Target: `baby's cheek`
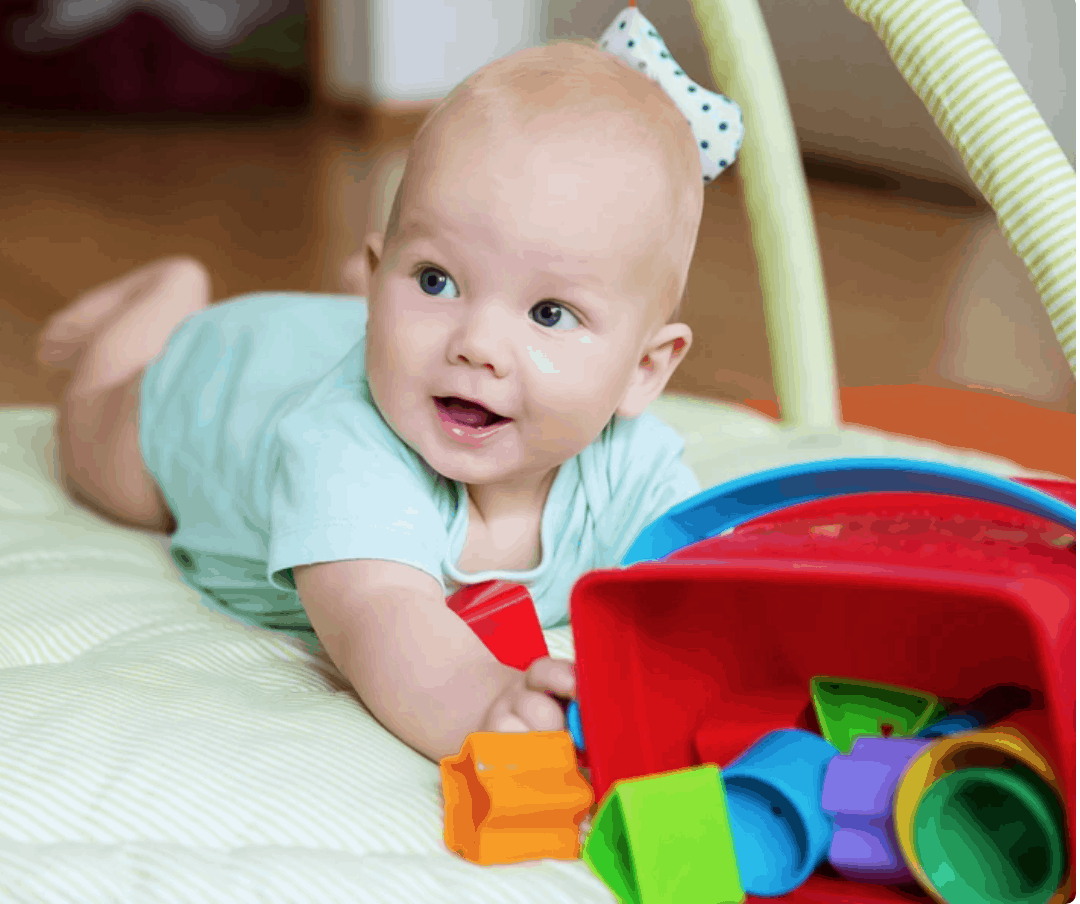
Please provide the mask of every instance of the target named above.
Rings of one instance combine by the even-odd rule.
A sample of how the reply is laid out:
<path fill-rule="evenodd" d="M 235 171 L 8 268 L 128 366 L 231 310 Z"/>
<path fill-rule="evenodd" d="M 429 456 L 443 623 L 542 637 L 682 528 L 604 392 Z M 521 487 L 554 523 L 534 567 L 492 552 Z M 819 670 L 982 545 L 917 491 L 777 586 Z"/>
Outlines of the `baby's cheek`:
<path fill-rule="evenodd" d="M 583 401 L 563 397 L 559 400 L 562 407 L 556 411 L 547 408 L 539 416 L 530 418 L 529 429 L 524 441 L 529 450 L 541 456 L 551 464 L 562 463 L 583 451 L 595 437 L 590 423 L 586 422 L 589 414 Z"/>
<path fill-rule="evenodd" d="M 618 379 L 619 375 L 600 370 L 598 365 L 596 369 L 582 367 L 575 372 L 568 372 L 564 381 L 558 387 L 552 386 L 549 396 L 551 415 L 562 422 L 568 437 L 572 435 L 575 442 L 582 439 L 587 446 L 604 426 L 625 392 L 626 383 Z"/>
<path fill-rule="evenodd" d="M 409 349 L 422 350 L 430 350 L 444 346 L 447 341 L 450 330 L 447 324 L 434 317 L 417 314 L 409 318 L 402 317 L 396 323 L 396 341 L 399 346 Z"/>
<path fill-rule="evenodd" d="M 547 354 L 541 349 L 530 346 L 527 349 L 529 358 L 534 368 L 542 375 L 557 375 L 561 373 L 559 366 L 549 358 Z"/>
<path fill-rule="evenodd" d="M 552 409 L 563 413 L 579 409 L 581 400 L 596 400 L 602 393 L 606 380 L 590 364 L 579 359 L 562 360 L 554 359 L 552 372 L 545 374 L 537 374 L 532 378 L 538 390 L 546 399 Z"/>

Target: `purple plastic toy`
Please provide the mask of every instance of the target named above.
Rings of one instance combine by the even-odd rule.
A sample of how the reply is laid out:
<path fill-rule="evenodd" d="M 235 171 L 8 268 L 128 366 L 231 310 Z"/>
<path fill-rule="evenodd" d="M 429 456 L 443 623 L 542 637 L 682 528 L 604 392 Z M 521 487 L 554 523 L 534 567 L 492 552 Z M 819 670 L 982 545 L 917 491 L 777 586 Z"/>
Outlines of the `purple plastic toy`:
<path fill-rule="evenodd" d="M 825 775 L 821 807 L 834 818 L 834 829 L 828 859 L 835 869 L 850 879 L 881 884 L 898 884 L 914 881 L 903 860 L 893 825 L 893 809 L 896 786 L 909 762 L 933 742 L 923 739 L 864 737 L 856 740 L 849 755 L 837 755 L 830 762 Z"/>

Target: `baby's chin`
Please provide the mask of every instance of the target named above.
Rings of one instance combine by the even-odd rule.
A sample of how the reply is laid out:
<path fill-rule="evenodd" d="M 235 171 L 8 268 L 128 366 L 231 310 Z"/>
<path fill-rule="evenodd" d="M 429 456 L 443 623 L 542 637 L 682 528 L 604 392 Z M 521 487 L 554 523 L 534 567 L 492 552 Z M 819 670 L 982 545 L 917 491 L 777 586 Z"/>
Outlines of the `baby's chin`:
<path fill-rule="evenodd" d="M 499 487 L 510 492 L 517 487 L 530 488 L 572 458 L 573 454 L 538 454 L 520 445 L 511 438 L 504 442 L 487 448 L 464 450 L 444 449 L 438 441 L 426 448 L 423 442 L 413 449 L 434 471 L 444 478 L 471 487 Z"/>
<path fill-rule="evenodd" d="M 434 471 L 447 480 L 461 483 L 471 486 L 510 485 L 528 480 L 530 475 L 523 466 L 520 455 L 508 455 L 509 450 L 494 448 L 461 452 L 419 447 L 414 450 Z"/>

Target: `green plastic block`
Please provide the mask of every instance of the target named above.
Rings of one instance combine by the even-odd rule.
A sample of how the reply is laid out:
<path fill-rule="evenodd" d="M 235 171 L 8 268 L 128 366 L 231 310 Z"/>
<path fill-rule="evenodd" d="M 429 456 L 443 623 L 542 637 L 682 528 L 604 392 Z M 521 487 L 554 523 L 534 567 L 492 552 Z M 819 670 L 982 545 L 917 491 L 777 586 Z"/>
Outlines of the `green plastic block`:
<path fill-rule="evenodd" d="M 882 736 L 905 737 L 912 736 L 928 724 L 935 714 L 943 711 L 940 701 L 935 695 L 912 689 L 870 682 L 858 682 L 842 678 L 820 676 L 811 679 L 810 690 L 818 720 L 824 737 L 843 754 L 849 754 L 856 738 L 864 736 Z"/>
<path fill-rule="evenodd" d="M 710 765 L 617 782 L 612 786 L 598 810 L 582 853 L 585 862 L 624 904 L 739 904 L 746 899 L 737 868 L 724 787 L 718 767 Z"/>

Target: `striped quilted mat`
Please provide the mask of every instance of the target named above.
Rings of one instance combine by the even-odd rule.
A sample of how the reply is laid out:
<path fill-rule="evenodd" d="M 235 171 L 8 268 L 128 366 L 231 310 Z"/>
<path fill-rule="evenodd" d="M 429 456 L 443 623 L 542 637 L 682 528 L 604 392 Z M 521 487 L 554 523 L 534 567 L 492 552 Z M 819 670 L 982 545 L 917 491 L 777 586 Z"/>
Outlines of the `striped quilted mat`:
<path fill-rule="evenodd" d="M 610 904 L 612 897 L 581 862 L 545 862 L 502 867 L 476 867 L 446 850 L 442 842 L 442 807 L 438 768 L 393 737 L 368 714 L 334 668 L 278 637 L 250 630 L 210 611 L 173 575 L 171 563 L 157 540 L 111 526 L 66 502 L 50 476 L 52 413 L 28 409 L 0 412 L 0 900 L 7 904 L 154 904 L 226 902 L 313 904 L 376 902 L 593 902 Z M 571 656 L 569 630 L 548 632 L 554 655 Z"/>
<path fill-rule="evenodd" d="M 448 852 L 442 842 L 442 804 L 437 767 L 394 738 L 369 715 L 332 665 L 308 654 L 292 641 L 243 627 L 201 606 L 197 595 L 180 582 L 158 539 L 111 526 L 66 501 L 51 475 L 53 412 L 44 408 L 0 410 L 0 900 L 6 904 L 153 904 L 233 902 L 312 904 L 385 902 L 610 903 L 614 898 L 580 861 L 478 867 Z M 769 419 L 742 408 L 668 398 L 656 410 L 687 439 L 687 459 L 706 484 L 806 455 L 788 451 Z M 886 454 L 911 453 L 914 446 L 865 432 L 831 454 L 867 454 L 867 442 Z M 922 456 L 983 465 L 1000 473 L 1019 472 L 1015 465 L 923 444 Z M 553 655 L 572 657 L 569 629 L 547 632 Z"/>

